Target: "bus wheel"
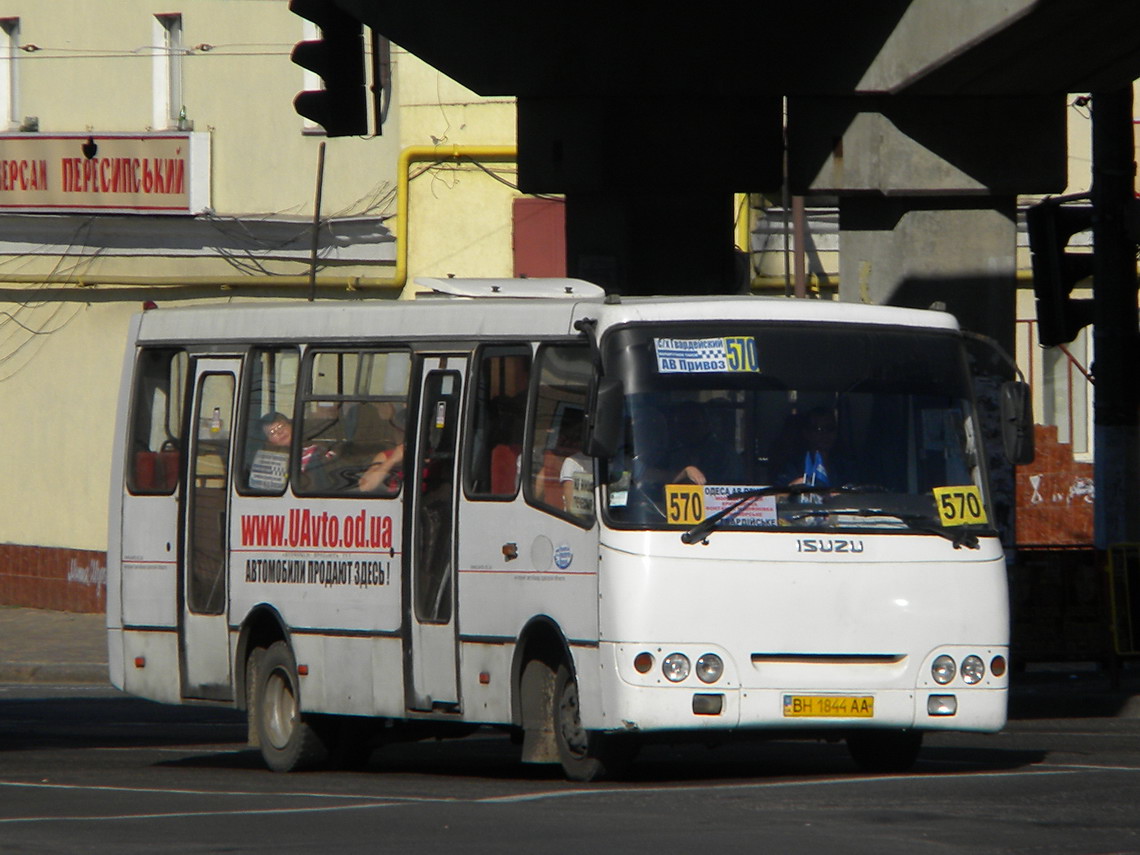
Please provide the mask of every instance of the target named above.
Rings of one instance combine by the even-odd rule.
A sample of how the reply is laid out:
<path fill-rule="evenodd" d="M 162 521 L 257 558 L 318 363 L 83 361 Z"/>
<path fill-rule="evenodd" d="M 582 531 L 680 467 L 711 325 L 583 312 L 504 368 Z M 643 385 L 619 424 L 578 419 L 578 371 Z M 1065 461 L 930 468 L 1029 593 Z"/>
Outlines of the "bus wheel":
<path fill-rule="evenodd" d="M 255 715 L 260 750 L 268 767 L 275 771 L 286 772 L 316 767 L 328 758 L 328 750 L 322 735 L 300 712 L 298 679 L 295 659 L 287 643 L 279 640 L 269 647 L 255 670 L 257 674 L 256 703 L 250 713 Z"/>
<path fill-rule="evenodd" d="M 564 773 L 569 780 L 586 782 L 618 774 L 626 768 L 632 760 L 637 747 L 632 739 L 584 729 L 581 723 L 578 688 L 575 676 L 564 662 L 559 667 L 556 675 L 553 694 L 555 739 Z"/>
<path fill-rule="evenodd" d="M 245 674 L 245 707 L 247 715 L 247 738 L 248 746 L 252 748 L 258 748 L 260 738 L 257 724 L 258 720 L 257 707 L 258 700 L 260 668 L 265 654 L 265 649 L 261 647 L 252 647 L 246 659 Z"/>
<path fill-rule="evenodd" d="M 923 732 L 912 731 L 863 731 L 849 734 L 846 739 L 849 753 L 861 770 L 869 772 L 892 773 L 905 772 L 912 768 L 917 759 L 922 744 Z"/>

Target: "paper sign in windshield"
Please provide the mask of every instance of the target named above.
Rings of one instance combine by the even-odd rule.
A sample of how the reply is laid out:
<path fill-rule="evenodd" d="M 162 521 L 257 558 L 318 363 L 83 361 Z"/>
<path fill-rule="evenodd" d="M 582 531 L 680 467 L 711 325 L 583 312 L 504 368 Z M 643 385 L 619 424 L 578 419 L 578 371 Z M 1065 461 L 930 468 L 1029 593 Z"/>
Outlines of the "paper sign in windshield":
<path fill-rule="evenodd" d="M 750 486 L 736 486 L 677 484 L 668 484 L 666 489 L 667 520 L 673 524 L 695 525 L 735 503 L 739 494 L 757 488 Z M 760 496 L 744 502 L 741 506 L 721 520 L 719 526 L 724 528 L 739 527 L 772 527 L 777 526 L 776 496 Z"/>
<path fill-rule="evenodd" d="M 755 337 L 749 336 L 693 339 L 655 338 L 655 348 L 659 373 L 711 373 L 760 372 Z"/>
<path fill-rule="evenodd" d="M 747 501 L 739 508 L 724 518 L 721 524 L 724 527 L 761 527 L 777 525 L 776 495 L 764 495 Z M 738 494 L 758 488 L 751 486 L 721 486 L 705 485 L 704 490 L 704 504 L 706 517 L 716 513 L 738 501 Z"/>

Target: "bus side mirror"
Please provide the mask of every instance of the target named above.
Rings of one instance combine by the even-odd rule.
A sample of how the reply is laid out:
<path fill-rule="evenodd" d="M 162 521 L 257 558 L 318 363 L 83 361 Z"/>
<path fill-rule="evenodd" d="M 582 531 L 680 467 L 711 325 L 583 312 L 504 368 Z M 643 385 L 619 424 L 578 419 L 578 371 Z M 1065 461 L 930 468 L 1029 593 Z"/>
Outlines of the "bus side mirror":
<path fill-rule="evenodd" d="M 1033 462 L 1035 454 L 1031 393 L 1028 384 L 1018 381 L 1009 381 L 1002 384 L 1000 394 L 1000 415 L 1003 445 L 1006 457 L 1013 465 L 1021 465 Z"/>
<path fill-rule="evenodd" d="M 624 399 L 624 387 L 620 380 L 602 377 L 597 383 L 594 395 L 594 404 L 591 414 L 591 427 L 585 450 L 587 454 L 596 457 L 611 457 L 616 451 L 620 442 L 622 431 L 622 419 Z"/>

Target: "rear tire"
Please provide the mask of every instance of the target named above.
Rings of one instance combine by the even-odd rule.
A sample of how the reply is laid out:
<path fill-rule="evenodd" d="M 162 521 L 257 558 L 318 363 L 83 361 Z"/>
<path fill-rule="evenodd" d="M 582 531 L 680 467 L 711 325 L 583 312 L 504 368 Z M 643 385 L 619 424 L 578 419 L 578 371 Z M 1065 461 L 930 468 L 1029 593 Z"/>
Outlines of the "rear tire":
<path fill-rule="evenodd" d="M 260 751 L 268 767 L 273 771 L 287 772 L 315 768 L 329 759 L 329 747 L 320 729 L 300 711 L 299 683 L 294 655 L 286 642 L 278 641 L 271 645 L 253 670 L 256 676 L 256 702 L 250 713 L 255 716 Z"/>
<path fill-rule="evenodd" d="M 899 773 L 909 771 L 916 761 L 922 744 L 923 735 L 921 731 L 865 731 L 849 734 L 846 739 L 849 753 L 861 770 L 878 773 Z"/>

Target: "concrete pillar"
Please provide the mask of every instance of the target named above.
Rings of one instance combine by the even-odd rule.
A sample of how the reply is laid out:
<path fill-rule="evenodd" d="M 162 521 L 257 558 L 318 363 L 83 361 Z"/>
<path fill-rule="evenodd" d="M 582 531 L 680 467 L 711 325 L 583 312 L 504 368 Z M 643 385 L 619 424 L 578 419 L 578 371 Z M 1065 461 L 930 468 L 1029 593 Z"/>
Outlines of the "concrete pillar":
<path fill-rule="evenodd" d="M 1140 335 L 1138 331 L 1136 242 L 1132 230 L 1135 159 L 1132 86 L 1093 93 L 1093 203 L 1096 214 L 1093 227 L 1094 253 L 1094 333 L 1095 359 L 1093 370 L 1096 380 L 1094 417 L 1095 435 L 1095 546 L 1103 551 L 1114 544 L 1140 542 L 1140 383 L 1137 379 L 1137 366 L 1140 362 Z"/>
<path fill-rule="evenodd" d="M 669 189 L 665 191 L 613 192 L 573 192 L 566 195 L 567 274 L 599 284 L 609 293 L 631 295 L 725 294 L 740 290 L 733 241 L 733 199 L 731 193 Z"/>
<path fill-rule="evenodd" d="M 967 328 L 990 335 L 1012 349 L 1016 260 L 1016 198 L 1019 194 L 1062 192 L 1066 179 L 1065 97 L 1052 94 L 1020 97 L 924 96 L 801 97 L 789 99 L 789 170 L 793 193 L 836 194 L 840 209 L 840 294 L 842 300 L 922 306 L 943 301 Z"/>
<path fill-rule="evenodd" d="M 954 198 L 906 197 L 898 198 L 847 197 L 840 200 L 840 300 L 925 308 L 939 300 L 966 328 L 992 336 L 1012 352 L 1016 272 L 1016 201 L 1014 197 Z"/>
<path fill-rule="evenodd" d="M 774 97 L 741 98 L 713 97 L 685 102 L 659 97 L 520 98 L 518 104 L 519 184 L 524 193 L 566 193 L 567 273 L 598 283 L 609 292 L 632 295 L 733 293 L 741 289 L 741 275 L 734 253 L 733 192 L 775 190 L 781 183 L 783 149 L 781 101 Z"/>

